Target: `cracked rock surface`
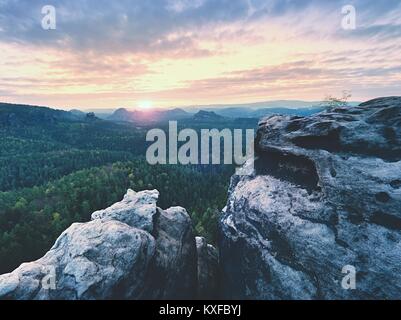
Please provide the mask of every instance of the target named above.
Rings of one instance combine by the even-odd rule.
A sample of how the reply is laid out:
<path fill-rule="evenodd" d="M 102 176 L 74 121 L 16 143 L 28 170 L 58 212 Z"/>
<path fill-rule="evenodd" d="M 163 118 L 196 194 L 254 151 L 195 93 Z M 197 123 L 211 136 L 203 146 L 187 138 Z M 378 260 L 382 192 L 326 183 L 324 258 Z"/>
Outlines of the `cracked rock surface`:
<path fill-rule="evenodd" d="M 190 218 L 185 209 L 177 207 L 164 210 L 157 207 L 158 191 L 145 191 L 137 193 L 130 189 L 122 201 L 107 209 L 93 213 L 91 222 L 80 224 L 74 224 L 61 235 L 51 250 L 42 258 L 34 262 L 24 264 L 11 273 L 0 276 L 0 299 L 43 300 L 140 299 L 194 299 L 197 295 L 197 248 Z M 55 287 L 50 286 L 49 276 L 54 279 Z"/>
<path fill-rule="evenodd" d="M 229 194 L 229 199 L 221 220 L 219 240 L 222 293 L 224 298 L 245 299 L 401 299 L 401 96 L 376 99 L 351 108 L 338 108 L 309 117 L 272 116 L 260 122 L 256 144 L 257 156 L 254 173 L 249 176 L 233 176 Z M 356 290 L 345 290 L 342 286 L 343 268 L 348 265 L 354 266 L 357 272 Z"/>

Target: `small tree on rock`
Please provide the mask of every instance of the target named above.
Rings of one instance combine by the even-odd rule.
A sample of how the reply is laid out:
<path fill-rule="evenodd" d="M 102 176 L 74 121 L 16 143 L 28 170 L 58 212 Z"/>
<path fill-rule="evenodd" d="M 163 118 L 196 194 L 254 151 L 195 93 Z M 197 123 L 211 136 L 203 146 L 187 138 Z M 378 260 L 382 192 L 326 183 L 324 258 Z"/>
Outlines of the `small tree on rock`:
<path fill-rule="evenodd" d="M 332 110 L 338 108 L 344 108 L 349 107 L 349 100 L 352 96 L 352 92 L 344 90 L 341 98 L 335 97 L 331 95 L 326 95 L 326 96 L 322 104 L 324 106 L 328 108 L 328 110 Z"/>

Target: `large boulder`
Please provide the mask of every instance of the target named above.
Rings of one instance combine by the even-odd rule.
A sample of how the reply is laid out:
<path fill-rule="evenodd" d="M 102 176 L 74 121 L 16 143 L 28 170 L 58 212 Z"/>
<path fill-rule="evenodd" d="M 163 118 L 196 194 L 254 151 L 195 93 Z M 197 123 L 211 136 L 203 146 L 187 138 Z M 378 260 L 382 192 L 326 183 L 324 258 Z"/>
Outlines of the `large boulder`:
<path fill-rule="evenodd" d="M 60 236 L 51 250 L 42 258 L 35 262 L 24 264 L 12 273 L 0 276 L 0 299 L 36 299 L 40 300 L 57 299 L 79 300 L 96 299 L 196 299 L 197 291 L 197 255 L 195 238 L 192 232 L 192 225 L 188 213 L 182 208 L 172 208 L 165 210 L 158 208 L 156 204 L 159 194 L 156 190 L 136 193 L 130 189 L 123 200 L 109 208 L 93 213 L 91 222 L 73 225 Z"/>
<path fill-rule="evenodd" d="M 222 293 L 225 298 L 244 299 L 401 299 L 401 96 L 373 100 L 356 107 L 334 109 L 309 117 L 272 116 L 261 121 L 257 136 L 255 169 L 252 175 L 233 177 L 229 193 L 228 203 L 220 224 L 220 261 L 222 272 Z M 356 270 L 356 289 L 352 284 L 353 270 Z"/>

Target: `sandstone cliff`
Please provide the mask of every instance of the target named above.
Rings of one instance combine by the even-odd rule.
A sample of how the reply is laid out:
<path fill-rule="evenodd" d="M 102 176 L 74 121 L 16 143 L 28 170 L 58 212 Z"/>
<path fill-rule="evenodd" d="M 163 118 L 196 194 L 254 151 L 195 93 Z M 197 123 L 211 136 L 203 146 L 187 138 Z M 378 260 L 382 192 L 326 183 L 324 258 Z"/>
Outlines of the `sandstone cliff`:
<path fill-rule="evenodd" d="M 223 296 L 227 298 L 246 299 L 401 299 L 401 98 L 393 97 L 373 100 L 352 108 L 339 108 L 310 117 L 272 116 L 261 121 L 256 144 L 257 157 L 254 174 L 246 177 L 233 177 L 229 193 L 229 200 L 220 225 L 220 254 Z M 344 266 L 353 266 L 357 272 L 356 290 L 345 290 L 342 285 Z"/>

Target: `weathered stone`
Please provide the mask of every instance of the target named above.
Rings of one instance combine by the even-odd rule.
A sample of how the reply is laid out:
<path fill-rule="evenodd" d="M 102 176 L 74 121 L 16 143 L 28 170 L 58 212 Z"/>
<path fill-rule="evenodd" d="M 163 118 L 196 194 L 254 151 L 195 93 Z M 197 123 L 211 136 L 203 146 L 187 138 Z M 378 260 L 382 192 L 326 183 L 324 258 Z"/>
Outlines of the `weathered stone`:
<path fill-rule="evenodd" d="M 194 299 L 197 293 L 197 257 L 195 241 L 189 216 L 183 208 L 171 208 L 165 211 L 156 207 L 158 191 L 146 191 L 138 193 L 129 190 L 123 200 L 107 209 L 94 213 L 91 222 L 73 225 L 62 234 L 48 253 L 38 261 L 22 265 L 12 273 L 0 276 L 0 299 L 42 300 L 63 299 L 69 300 L 114 299 Z M 52 280 L 56 286 L 51 288 Z"/>
<path fill-rule="evenodd" d="M 197 278 L 197 260 L 195 238 L 193 232 L 191 219 L 185 209 L 177 207 L 164 210 L 159 209 L 154 221 L 155 227 L 154 236 L 156 240 L 157 249 L 153 263 L 148 273 L 149 277 L 144 298 L 149 299 L 173 299 L 188 300 L 196 298 Z"/>
<path fill-rule="evenodd" d="M 44 257 L 34 263 L 24 264 L 12 273 L 4 276 L 0 276 L 0 298 L 27 299 L 66 299 L 70 300 L 83 299 L 102 299 L 115 298 L 126 299 L 139 293 L 143 290 L 145 272 L 155 252 L 155 241 L 148 233 L 116 221 L 105 221 L 98 220 L 83 224 L 74 224 L 62 234 L 53 247 Z M 52 274 L 54 270 L 56 288 L 43 288 L 43 283 L 46 277 Z M 2 293 L 4 288 L 12 289 Z"/>
<path fill-rule="evenodd" d="M 153 232 L 153 218 L 157 210 L 157 201 L 160 193 L 156 190 L 150 191 L 144 191 L 140 193 L 137 193 L 129 189 L 123 200 L 104 210 L 97 211 L 92 214 L 92 220 L 101 219 L 105 221 L 114 220 L 122 222 L 134 227 L 150 232 Z"/>
<path fill-rule="evenodd" d="M 310 117 L 272 116 L 261 121 L 256 144 L 257 158 L 253 175 L 244 177 L 234 177 L 231 184 L 228 203 L 220 225 L 220 260 L 222 271 L 223 296 L 227 298 L 244 299 L 401 299 L 401 192 L 399 188 L 401 179 L 401 98 L 393 97 L 374 100 L 353 108 L 339 108 Z M 356 290 L 346 290 L 342 287 L 343 269 L 347 265 L 355 266 L 357 272 Z"/>
<path fill-rule="evenodd" d="M 205 238 L 201 237 L 196 237 L 196 241 L 198 260 L 198 299 L 214 299 L 218 298 L 219 291 L 218 256 L 218 251 L 212 245 L 208 244 Z"/>

